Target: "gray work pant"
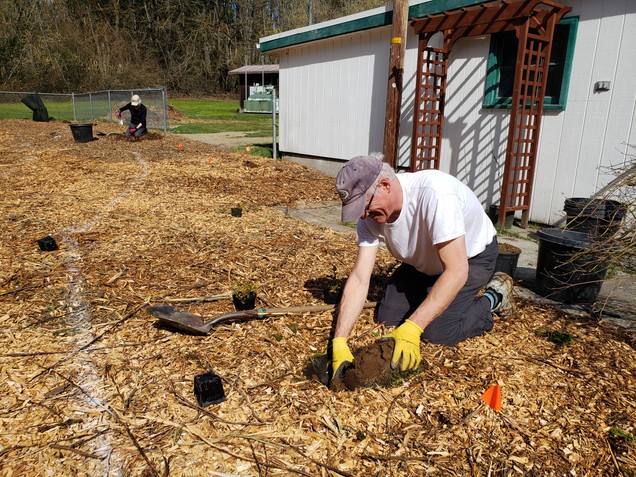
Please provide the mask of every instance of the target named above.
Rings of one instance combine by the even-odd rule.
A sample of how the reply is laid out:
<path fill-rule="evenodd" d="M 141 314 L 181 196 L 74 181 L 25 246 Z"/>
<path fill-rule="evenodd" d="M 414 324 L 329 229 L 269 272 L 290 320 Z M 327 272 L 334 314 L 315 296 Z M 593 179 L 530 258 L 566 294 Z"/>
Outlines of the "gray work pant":
<path fill-rule="evenodd" d="M 475 295 L 488 283 L 494 272 L 498 251 L 496 236 L 482 253 L 468 260 L 469 264 L 468 278 L 464 286 L 445 311 L 426 327 L 422 337 L 433 343 L 452 346 L 468 338 L 480 335 L 494 328 L 489 298 Z M 424 300 L 437 279 L 439 275 L 432 276 L 424 274 L 407 264 L 401 264 L 390 277 L 384 297 L 378 307 L 376 321 L 391 326 L 397 326 L 406 320 Z"/>

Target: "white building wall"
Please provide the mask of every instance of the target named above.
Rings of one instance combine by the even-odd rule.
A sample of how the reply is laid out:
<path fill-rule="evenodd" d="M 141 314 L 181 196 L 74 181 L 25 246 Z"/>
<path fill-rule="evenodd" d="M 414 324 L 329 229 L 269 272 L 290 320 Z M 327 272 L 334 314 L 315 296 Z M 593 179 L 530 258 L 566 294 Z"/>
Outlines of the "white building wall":
<path fill-rule="evenodd" d="M 580 0 L 567 3 L 574 8 L 569 15 L 580 16 L 567 106 L 564 112 L 545 112 L 538 152 L 538 160 L 531 212 L 532 220 L 550 224 L 563 217 L 563 203 L 567 197 L 588 197 L 602 189 L 613 178 L 608 173 L 608 166 L 624 163 L 629 144 L 636 145 L 636 2 L 632 0 L 606 0 L 602 2 Z M 606 92 L 594 92 L 594 83 L 602 80 L 611 81 L 611 90 Z"/>
<path fill-rule="evenodd" d="M 629 145 L 636 143 L 636 0 L 572 0 L 566 3 L 574 8 L 569 16 L 580 16 L 567 104 L 565 111 L 545 111 L 541 130 L 530 220 L 543 223 L 554 223 L 563 217 L 563 202 L 568 197 L 586 197 L 595 193 L 612 179 L 602 168 L 623 162 Z M 344 161 L 356 155 L 382 152 L 389 52 L 390 26 L 291 47 L 280 52 L 280 147 L 282 152 Z M 489 36 L 459 40 L 453 48 L 449 70 L 444 130 L 442 169 L 456 176 L 475 190 L 485 208 L 499 200 L 509 121 L 509 110 L 482 110 L 489 42 Z M 406 57 L 398 164 L 405 167 L 409 162 L 416 74 L 417 39 L 410 29 Z M 594 83 L 603 80 L 611 81 L 611 91 L 594 93 Z M 342 166 L 338 161 L 328 172 L 334 173 Z"/>
<path fill-rule="evenodd" d="M 444 138 L 442 144 L 443 170 L 454 175 L 473 189 L 485 207 L 498 201 L 506 147 L 509 111 L 483 110 L 481 106 L 483 99 L 490 41 L 488 36 L 463 38 L 454 45 L 448 72 L 446 105 L 445 110 Z"/>
<path fill-rule="evenodd" d="M 386 77 L 388 73 L 388 56 L 380 52 L 380 45 L 389 43 L 390 27 L 337 37 L 329 40 L 301 45 L 287 50 L 280 55 L 280 88 L 281 92 L 280 105 L 280 151 L 298 154 L 345 160 L 358 155 L 382 151 L 386 90 Z"/>

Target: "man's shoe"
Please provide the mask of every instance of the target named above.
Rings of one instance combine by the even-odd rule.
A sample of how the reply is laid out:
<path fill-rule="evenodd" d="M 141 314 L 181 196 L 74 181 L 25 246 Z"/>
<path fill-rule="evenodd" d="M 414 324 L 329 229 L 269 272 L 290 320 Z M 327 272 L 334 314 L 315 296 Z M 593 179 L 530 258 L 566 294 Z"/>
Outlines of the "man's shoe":
<path fill-rule="evenodd" d="M 515 306 L 513 294 L 513 287 L 514 283 L 512 278 L 508 275 L 502 272 L 496 272 L 486 286 L 486 290 L 490 289 L 501 295 L 501 301 L 491 310 L 500 317 L 505 318 L 513 314 L 515 310 Z"/>

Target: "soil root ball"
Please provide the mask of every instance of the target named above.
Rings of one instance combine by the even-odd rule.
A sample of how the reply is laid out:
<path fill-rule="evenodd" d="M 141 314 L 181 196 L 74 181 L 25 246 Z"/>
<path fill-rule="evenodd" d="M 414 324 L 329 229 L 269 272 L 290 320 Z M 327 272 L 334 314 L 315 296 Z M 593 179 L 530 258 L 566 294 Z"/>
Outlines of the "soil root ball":
<path fill-rule="evenodd" d="M 390 386 L 392 382 L 398 380 L 411 372 L 406 372 L 396 371 L 391 368 L 391 363 L 394 347 L 394 340 L 390 339 L 386 340 L 382 340 L 360 348 L 354 351 L 354 364 L 345 371 L 343 376 L 332 380 L 329 387 L 332 391 L 353 390 L 361 387 L 384 386 Z"/>

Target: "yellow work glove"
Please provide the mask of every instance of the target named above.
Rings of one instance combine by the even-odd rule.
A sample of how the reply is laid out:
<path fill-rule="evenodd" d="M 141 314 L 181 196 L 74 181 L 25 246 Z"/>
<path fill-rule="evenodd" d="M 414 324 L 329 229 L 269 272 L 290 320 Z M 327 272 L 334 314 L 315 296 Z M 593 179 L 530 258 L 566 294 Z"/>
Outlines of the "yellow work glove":
<path fill-rule="evenodd" d="M 411 370 L 415 369 L 419 366 L 421 361 L 420 348 L 420 340 L 423 329 L 411 320 L 407 320 L 384 338 L 394 338 L 395 344 L 391 362 L 391 366 L 394 370 L 401 364 L 401 371 Z"/>
<path fill-rule="evenodd" d="M 346 365 L 352 363 L 354 358 L 347 344 L 347 339 L 343 337 L 332 339 L 332 379 L 343 372 Z"/>

